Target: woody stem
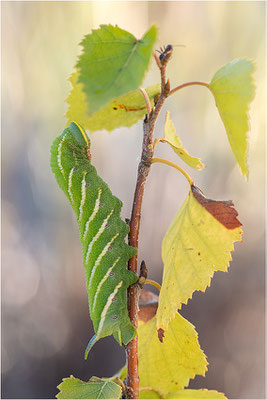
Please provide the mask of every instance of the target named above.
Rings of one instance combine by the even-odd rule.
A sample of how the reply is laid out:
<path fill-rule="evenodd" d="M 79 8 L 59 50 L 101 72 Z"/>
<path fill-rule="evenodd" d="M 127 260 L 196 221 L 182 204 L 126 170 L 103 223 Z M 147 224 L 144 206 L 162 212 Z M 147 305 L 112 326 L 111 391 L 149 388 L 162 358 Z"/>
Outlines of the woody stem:
<path fill-rule="evenodd" d="M 166 63 L 164 66 L 160 66 L 161 80 L 161 92 L 154 108 L 150 114 L 145 117 L 143 124 L 143 141 L 141 159 L 138 168 L 137 180 L 135 190 L 130 223 L 129 241 L 129 245 L 138 248 L 138 242 L 141 216 L 142 202 L 146 180 L 150 170 L 151 162 L 153 155 L 153 137 L 156 121 L 164 102 L 168 95 L 168 91 L 166 88 Z M 138 399 L 139 395 L 138 355 L 138 340 L 137 336 L 126 346 L 127 372 L 127 386 L 130 387 L 131 398 Z M 138 305 L 140 289 L 137 285 L 131 285 L 128 289 L 128 310 L 130 319 L 136 330 L 138 326 Z M 137 254 L 129 260 L 128 269 L 137 274 Z"/>

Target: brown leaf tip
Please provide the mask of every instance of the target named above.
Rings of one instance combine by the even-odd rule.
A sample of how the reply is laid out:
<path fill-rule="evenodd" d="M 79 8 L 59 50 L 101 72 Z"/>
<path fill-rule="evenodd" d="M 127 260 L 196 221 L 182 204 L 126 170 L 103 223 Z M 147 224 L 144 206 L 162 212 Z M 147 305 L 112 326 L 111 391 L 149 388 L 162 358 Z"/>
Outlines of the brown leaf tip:
<path fill-rule="evenodd" d="M 242 226 L 242 223 L 237 219 L 238 213 L 233 206 L 235 205 L 230 201 L 218 201 L 206 198 L 201 190 L 192 184 L 191 189 L 193 194 L 196 200 L 215 218 L 228 229 L 234 229 L 238 227 Z"/>
<path fill-rule="evenodd" d="M 160 342 L 163 343 L 163 340 L 165 336 L 164 334 L 164 330 L 161 328 L 159 328 L 158 331 L 158 337 Z"/>

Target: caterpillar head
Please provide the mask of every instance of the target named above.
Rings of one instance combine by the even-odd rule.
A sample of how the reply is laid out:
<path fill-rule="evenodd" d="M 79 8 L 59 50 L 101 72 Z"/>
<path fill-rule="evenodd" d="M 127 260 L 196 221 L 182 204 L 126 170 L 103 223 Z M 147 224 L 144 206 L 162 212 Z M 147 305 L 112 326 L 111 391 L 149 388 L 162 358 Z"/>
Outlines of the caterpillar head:
<path fill-rule="evenodd" d="M 68 131 L 71 135 L 74 140 L 76 145 L 81 148 L 81 150 L 85 149 L 87 153 L 90 160 L 91 160 L 90 145 L 90 141 L 84 129 L 76 122 L 71 122 L 67 129 Z"/>

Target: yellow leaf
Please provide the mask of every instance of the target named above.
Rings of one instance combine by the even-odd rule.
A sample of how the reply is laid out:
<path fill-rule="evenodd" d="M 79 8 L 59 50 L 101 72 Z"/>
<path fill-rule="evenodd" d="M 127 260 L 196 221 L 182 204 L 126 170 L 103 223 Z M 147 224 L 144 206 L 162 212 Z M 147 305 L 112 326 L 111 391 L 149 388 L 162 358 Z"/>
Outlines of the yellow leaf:
<path fill-rule="evenodd" d="M 142 399 L 158 399 L 162 398 L 169 399 L 227 399 L 224 394 L 216 391 L 217 390 L 197 389 L 199 390 L 187 389 L 181 390 L 174 392 L 164 394 L 164 397 L 153 388 L 153 390 L 142 390 L 142 388 L 140 388 L 140 394 L 139 398 Z"/>
<path fill-rule="evenodd" d="M 193 157 L 189 155 L 185 148 L 184 148 L 180 139 L 176 133 L 175 127 L 174 127 L 173 123 L 170 118 L 170 114 L 167 110 L 166 115 L 164 129 L 164 138 L 160 138 L 162 142 L 166 142 L 171 146 L 174 151 L 186 164 L 195 169 L 200 170 L 204 168 L 204 165 L 199 158 Z"/>
<path fill-rule="evenodd" d="M 171 393 L 167 393 L 169 394 L 165 397 L 168 399 L 227 399 L 224 394 L 216 391 L 216 390 L 199 389 L 197 390 L 185 389 L 183 390 L 178 391 Z"/>
<path fill-rule="evenodd" d="M 69 106 L 66 116 L 68 120 L 67 126 L 72 121 L 77 121 L 86 129 L 88 129 L 92 132 L 98 130 L 104 129 L 110 132 L 111 131 L 122 126 L 129 127 L 138 122 L 147 112 L 145 101 L 143 96 L 139 90 L 134 90 L 112 101 L 103 107 L 98 111 L 92 115 L 89 115 L 87 111 L 86 96 L 83 91 L 83 87 L 81 83 L 78 83 L 78 72 L 74 72 L 69 79 L 73 87 L 67 99 L 66 100 Z M 156 84 L 145 88 L 148 95 L 152 108 L 154 105 L 154 97 L 160 93 L 160 84 Z"/>
<path fill-rule="evenodd" d="M 248 178 L 247 151 L 248 144 L 247 141 L 247 133 L 249 130 L 249 120 L 248 111 L 250 103 L 254 97 L 255 89 L 252 74 L 254 71 L 254 66 L 253 62 L 247 59 L 238 59 L 227 64 L 218 70 L 213 77 L 209 86 L 214 96 L 216 104 L 227 133 L 228 139 L 235 157 L 243 174 Z"/>
<path fill-rule="evenodd" d="M 189 298 L 191 298 L 194 291 L 198 290 L 205 291 L 206 287 L 210 285 L 211 279 L 215 271 L 227 271 L 231 257 L 231 253 L 234 249 L 233 243 L 241 240 L 242 231 L 240 227 L 242 225 L 237 218 L 237 213 L 233 207 L 233 202 L 214 201 L 206 198 L 197 187 L 192 186 L 188 196 L 169 228 L 163 240 L 162 247 L 162 256 L 164 264 L 163 280 L 159 298 L 159 306 L 157 312 L 157 329 L 161 329 L 166 330 L 170 321 L 175 317 L 176 310 L 181 307 L 182 303 L 186 304 Z"/>
<path fill-rule="evenodd" d="M 193 325 L 190 323 L 179 314 L 175 312 L 175 318 L 170 322 L 168 331 L 165 334 L 163 344 L 159 341 L 156 328 L 156 318 L 154 317 L 149 321 L 144 323 L 139 321 L 138 334 L 139 373 L 140 377 L 140 387 L 145 386 L 153 387 L 162 392 L 166 393 L 177 390 L 182 389 L 189 384 L 189 380 L 194 378 L 197 373 L 204 376 L 208 364 L 205 356 L 198 343 L 198 336 Z"/>

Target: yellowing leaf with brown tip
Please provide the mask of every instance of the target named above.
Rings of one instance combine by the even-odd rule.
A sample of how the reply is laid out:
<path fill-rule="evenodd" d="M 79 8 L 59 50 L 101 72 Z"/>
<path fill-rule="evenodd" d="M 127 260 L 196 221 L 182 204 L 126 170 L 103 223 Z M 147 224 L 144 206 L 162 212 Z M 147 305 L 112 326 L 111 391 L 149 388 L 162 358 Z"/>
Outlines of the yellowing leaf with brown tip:
<path fill-rule="evenodd" d="M 162 256 L 164 267 L 162 287 L 159 298 L 159 305 L 156 316 L 157 320 L 157 329 L 166 330 L 170 321 L 175 317 L 176 310 L 182 307 L 182 303 L 186 304 L 196 290 L 200 290 L 204 292 L 210 283 L 215 271 L 227 271 L 231 257 L 231 253 L 234 249 L 234 242 L 241 241 L 241 237 L 242 231 L 240 227 L 242 224 L 238 221 L 236 212 L 231 201 L 216 201 L 206 198 L 198 187 L 192 186 L 188 196 L 169 228 L 162 242 Z"/>
<path fill-rule="evenodd" d="M 204 165 L 199 158 L 194 157 L 188 154 L 187 150 L 184 148 L 180 139 L 176 133 L 175 127 L 174 127 L 173 123 L 170 118 L 170 114 L 167 110 L 166 115 L 164 129 L 164 138 L 161 138 L 161 141 L 169 144 L 177 155 L 188 165 L 193 168 L 200 170 L 204 168 Z"/>

